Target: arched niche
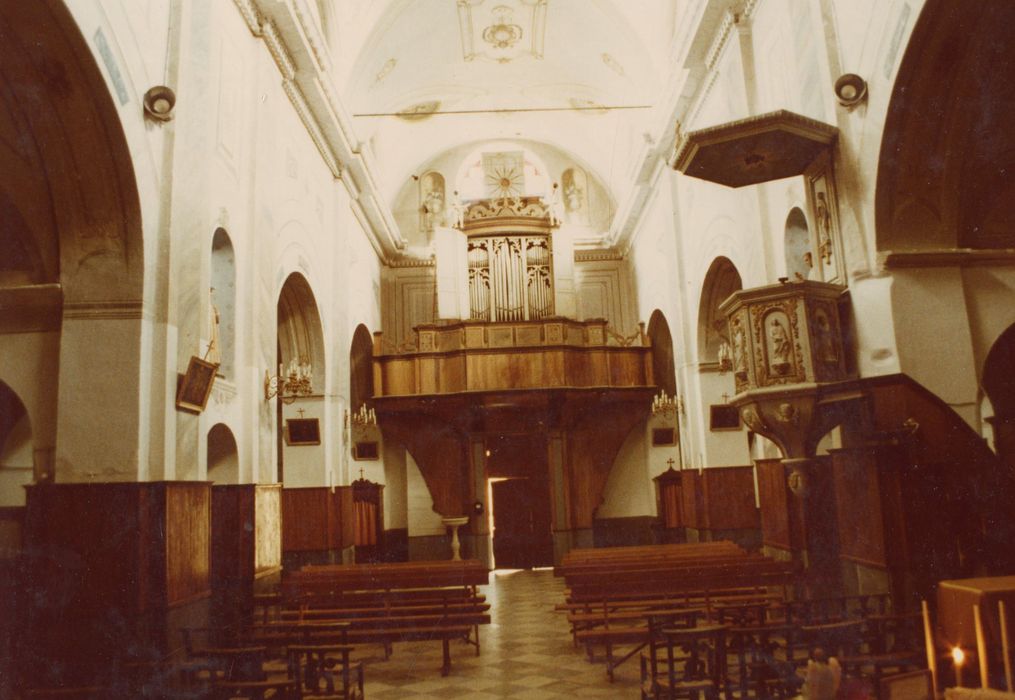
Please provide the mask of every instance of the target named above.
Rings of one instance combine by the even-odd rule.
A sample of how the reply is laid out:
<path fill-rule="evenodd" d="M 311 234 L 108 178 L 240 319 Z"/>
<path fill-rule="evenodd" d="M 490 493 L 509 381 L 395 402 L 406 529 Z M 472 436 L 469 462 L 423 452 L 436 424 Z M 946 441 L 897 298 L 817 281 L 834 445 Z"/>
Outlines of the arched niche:
<path fill-rule="evenodd" d="M 219 484 L 237 484 L 240 480 L 237 443 L 231 430 L 225 424 L 219 423 L 213 426 L 207 435 L 207 480 Z"/>
<path fill-rule="evenodd" d="M 699 363 L 718 363 L 720 346 L 724 343 L 729 343 L 726 327 L 726 319 L 719 311 L 719 306 L 734 292 L 742 289 L 741 277 L 735 266 L 728 258 L 720 256 L 713 261 L 705 276 L 699 306 L 698 331 L 698 345 Z"/>
<path fill-rule="evenodd" d="M 278 329 L 278 361 L 285 369 L 292 362 L 299 364 L 310 364 L 312 371 L 312 388 L 315 393 L 322 393 L 325 382 L 325 357 L 323 328 L 317 303 L 309 283 L 301 273 L 293 272 L 286 280 L 280 292 L 277 309 Z"/>
<path fill-rule="evenodd" d="M 33 477 L 34 461 L 34 445 L 31 422 L 27 411 L 19 396 L 5 383 L 0 382 L 0 506 L 19 506 L 25 503 L 24 485 L 31 483 Z"/>
<path fill-rule="evenodd" d="M 786 277 L 793 281 L 813 279 L 815 274 L 813 250 L 807 220 L 802 210 L 798 207 L 794 207 L 789 213 L 785 222 L 784 245 L 784 253 L 786 268 Z"/>
<path fill-rule="evenodd" d="M 672 337 L 668 323 L 663 313 L 657 309 L 650 316 L 647 328 L 647 334 L 651 343 L 651 352 L 654 383 L 669 396 L 674 398 L 677 394 L 675 371 L 675 361 Z"/>
<path fill-rule="evenodd" d="M 234 379 L 235 371 L 236 283 L 236 273 L 235 254 L 230 237 L 224 229 L 218 227 L 213 234 L 211 244 L 211 280 L 209 320 L 211 325 L 209 339 L 216 345 L 209 354 L 209 359 L 220 363 L 218 373 L 227 379 Z"/>
<path fill-rule="evenodd" d="M 894 85 L 882 139 L 875 204 L 878 249 L 899 251 L 944 248 L 1015 248 L 1015 131 L 1010 128 L 1015 97 L 1015 42 L 1010 41 L 1009 28 L 1015 24 L 1015 2 L 958 3 L 951 0 L 928 0 L 915 26 Z"/>
<path fill-rule="evenodd" d="M 372 336 L 364 324 L 359 324 L 354 332 L 350 352 L 350 410 L 354 412 L 374 395 L 373 378 L 372 351 L 373 347 Z"/>
<path fill-rule="evenodd" d="M 588 225 L 590 221 L 589 213 L 591 209 L 590 192 L 588 177 L 584 169 L 575 166 L 564 170 L 561 176 L 561 194 L 566 218 L 568 222 L 581 225 Z"/>

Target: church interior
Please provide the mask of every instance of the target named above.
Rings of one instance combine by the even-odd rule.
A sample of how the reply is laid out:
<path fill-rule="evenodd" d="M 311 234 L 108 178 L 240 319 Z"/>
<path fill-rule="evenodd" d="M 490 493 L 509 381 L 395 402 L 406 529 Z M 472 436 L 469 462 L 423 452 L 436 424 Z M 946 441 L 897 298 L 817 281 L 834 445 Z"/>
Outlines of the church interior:
<path fill-rule="evenodd" d="M 931 697 L 976 688 L 1013 692 L 1007 604 L 1015 607 L 1015 137 L 1014 2 L 990 0 L 0 0 L 0 602 L 0 699 L 26 697 L 420 697 L 837 697 Z M 835 690 L 820 684 L 835 655 Z"/>

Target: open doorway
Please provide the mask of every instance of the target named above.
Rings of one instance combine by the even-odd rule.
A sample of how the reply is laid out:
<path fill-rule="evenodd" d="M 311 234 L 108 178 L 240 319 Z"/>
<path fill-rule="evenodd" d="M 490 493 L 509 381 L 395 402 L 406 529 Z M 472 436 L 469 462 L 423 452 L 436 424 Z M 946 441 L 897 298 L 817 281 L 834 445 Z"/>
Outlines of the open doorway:
<path fill-rule="evenodd" d="M 512 435 L 498 437 L 488 440 L 488 455 L 487 459 L 489 515 L 493 549 L 494 567 L 500 569 L 521 569 L 553 566 L 553 542 L 551 524 L 551 505 L 546 444 L 543 436 Z"/>

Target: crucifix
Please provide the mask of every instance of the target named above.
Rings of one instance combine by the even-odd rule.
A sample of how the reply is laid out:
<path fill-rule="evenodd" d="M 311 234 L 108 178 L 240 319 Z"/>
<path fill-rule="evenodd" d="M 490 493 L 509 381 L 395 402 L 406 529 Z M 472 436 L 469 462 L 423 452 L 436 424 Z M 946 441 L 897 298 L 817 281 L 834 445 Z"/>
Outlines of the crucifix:
<path fill-rule="evenodd" d="M 304 409 L 301 408 L 297 410 L 297 412 L 302 420 L 303 417 L 304 419 Z"/>
<path fill-rule="evenodd" d="M 673 458 L 671 457 L 666 462 L 670 470 L 674 470 L 673 469 L 675 462 Z"/>
<path fill-rule="evenodd" d="M 722 396 L 723 402 L 724 404 L 728 404 L 728 401 L 729 397 L 727 393 L 723 393 Z"/>

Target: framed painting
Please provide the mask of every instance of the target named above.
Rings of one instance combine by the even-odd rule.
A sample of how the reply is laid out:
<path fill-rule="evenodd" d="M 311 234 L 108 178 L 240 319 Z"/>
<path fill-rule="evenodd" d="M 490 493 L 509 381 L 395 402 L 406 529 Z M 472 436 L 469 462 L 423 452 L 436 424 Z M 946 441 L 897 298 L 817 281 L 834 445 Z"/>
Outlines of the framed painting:
<path fill-rule="evenodd" d="M 177 409 L 200 414 L 207 404 L 219 364 L 208 362 L 193 355 L 190 360 L 186 371 L 178 385 L 176 404 Z"/>
<path fill-rule="evenodd" d="M 319 418 L 297 418 L 295 419 L 287 419 L 285 425 L 285 437 L 287 445 L 293 446 L 316 445 L 321 444 Z"/>

